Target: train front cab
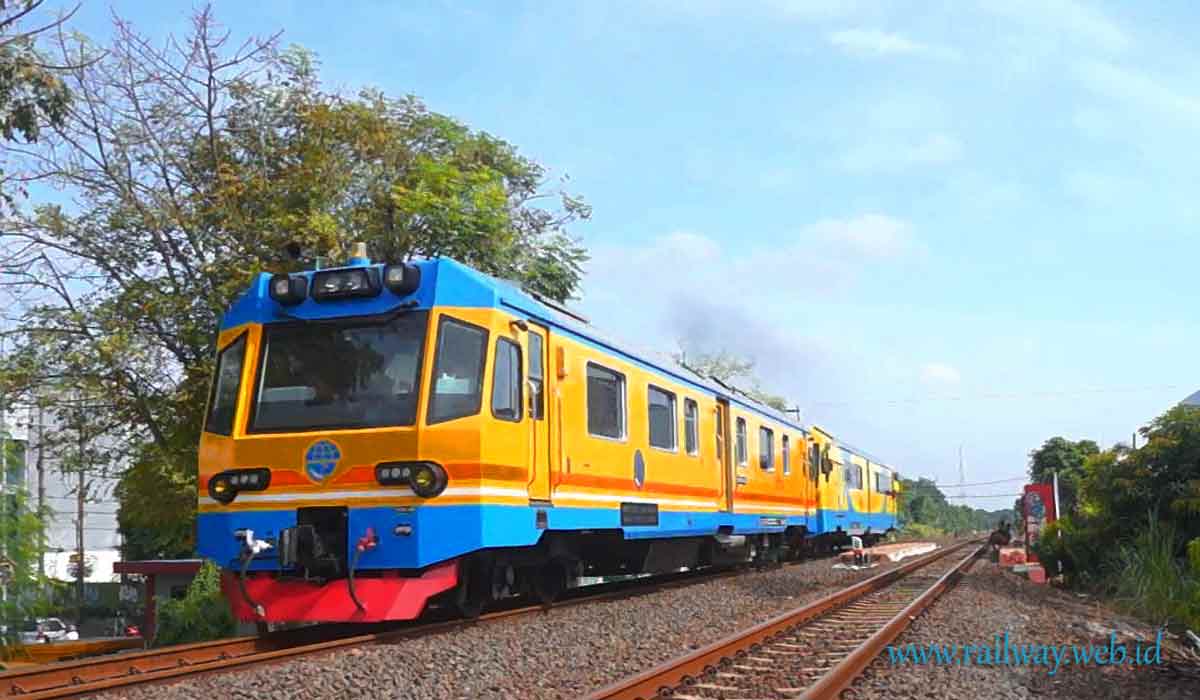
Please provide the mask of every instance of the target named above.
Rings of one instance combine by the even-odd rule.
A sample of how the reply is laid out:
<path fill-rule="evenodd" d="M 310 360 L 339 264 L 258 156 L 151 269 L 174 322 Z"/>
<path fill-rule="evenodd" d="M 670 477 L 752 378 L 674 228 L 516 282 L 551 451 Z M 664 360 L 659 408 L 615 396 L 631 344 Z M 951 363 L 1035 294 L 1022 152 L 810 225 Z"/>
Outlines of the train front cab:
<path fill-rule="evenodd" d="M 551 440 L 544 387 L 549 350 L 547 328 L 500 312 L 470 284 L 470 271 L 447 260 L 416 264 L 422 283 L 406 294 L 378 293 L 376 297 L 323 304 L 307 298 L 281 309 L 268 294 L 269 278 L 263 275 L 227 315 L 218 339 L 218 366 L 200 449 L 198 551 L 226 569 L 225 585 L 238 617 L 268 621 L 405 619 L 419 615 L 429 597 L 457 588 L 463 575 L 455 558 L 488 547 L 527 547 L 537 543 L 547 517 L 536 505 L 549 497 Z M 349 380 L 368 390 L 350 392 Z"/>

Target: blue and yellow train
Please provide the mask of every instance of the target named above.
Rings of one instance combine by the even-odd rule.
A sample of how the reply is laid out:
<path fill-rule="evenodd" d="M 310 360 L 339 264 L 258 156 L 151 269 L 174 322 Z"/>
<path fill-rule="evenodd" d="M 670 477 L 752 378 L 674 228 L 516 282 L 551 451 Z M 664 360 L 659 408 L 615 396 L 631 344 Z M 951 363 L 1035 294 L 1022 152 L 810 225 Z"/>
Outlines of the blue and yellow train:
<path fill-rule="evenodd" d="M 620 575 L 789 558 L 848 542 L 852 533 L 873 540 L 895 527 L 898 481 L 892 469 L 816 427 L 807 428 L 730 387 L 670 362 L 642 356 L 606 339 L 568 310 L 448 259 L 376 265 L 360 244 L 344 267 L 258 277 L 223 318 L 218 340 L 218 360 L 200 448 L 198 551 L 225 568 L 225 586 L 239 618 L 262 621 L 377 621 L 415 618 L 434 597 L 472 615 L 498 599 L 530 592 L 552 600 L 578 576 Z"/>

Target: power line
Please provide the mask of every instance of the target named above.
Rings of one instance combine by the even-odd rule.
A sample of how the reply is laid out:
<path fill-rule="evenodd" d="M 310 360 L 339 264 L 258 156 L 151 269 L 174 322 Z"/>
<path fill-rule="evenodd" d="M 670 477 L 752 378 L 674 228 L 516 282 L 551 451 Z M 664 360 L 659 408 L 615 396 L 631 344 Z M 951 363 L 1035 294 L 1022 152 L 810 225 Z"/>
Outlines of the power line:
<path fill-rule="evenodd" d="M 952 496 L 948 495 L 944 497 L 948 499 L 953 498 L 957 499 L 968 498 L 1016 498 L 1024 495 L 1016 492 L 1015 494 L 988 494 L 972 495 Z"/>
<path fill-rule="evenodd" d="M 889 405 L 911 404 L 933 401 L 963 401 L 1001 399 L 1056 398 L 1094 394 L 1179 391 L 1187 388 L 1180 385 L 1164 385 L 1160 386 L 1124 387 L 1113 387 L 1056 391 L 1038 391 L 999 393 L 987 393 L 971 395 L 949 396 L 929 396 L 904 399 L 887 399 L 877 400 L 867 399 L 843 402 L 817 402 L 810 404 L 808 408 L 823 407 L 845 407 L 861 405 L 867 403 Z"/>
<path fill-rule="evenodd" d="M 1019 481 L 1026 481 L 1028 477 L 1022 476 L 1020 477 L 1016 477 L 985 482 L 964 483 L 960 484 L 940 484 L 936 483 L 933 485 L 940 489 L 949 488 L 967 487 L 998 484 Z"/>

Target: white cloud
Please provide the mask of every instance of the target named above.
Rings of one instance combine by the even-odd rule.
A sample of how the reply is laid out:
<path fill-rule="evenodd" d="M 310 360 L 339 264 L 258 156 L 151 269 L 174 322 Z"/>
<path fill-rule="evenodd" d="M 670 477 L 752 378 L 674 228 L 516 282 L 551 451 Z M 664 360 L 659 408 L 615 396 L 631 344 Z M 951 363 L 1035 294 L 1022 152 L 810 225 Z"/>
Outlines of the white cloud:
<path fill-rule="evenodd" d="M 1113 52 L 1125 50 L 1133 43 L 1119 23 L 1096 9 L 1071 0 L 986 0 L 980 4 L 984 10 L 1025 25 L 1026 29 L 1053 35 L 1060 43 L 1064 38 L 1084 43 L 1105 51 Z"/>
<path fill-rule="evenodd" d="M 837 162 L 840 167 L 850 172 L 863 173 L 899 171 L 914 166 L 939 165 L 951 163 L 961 159 L 964 151 L 962 144 L 956 137 L 943 133 L 935 133 L 917 141 L 905 143 L 888 142 L 882 143 L 867 142 L 854 147 L 843 154 Z"/>
<path fill-rule="evenodd" d="M 848 219 L 825 219 L 807 227 L 805 233 L 863 258 L 894 258 L 914 249 L 910 224 L 901 220 L 881 214 L 866 214 Z"/>
<path fill-rule="evenodd" d="M 956 50 L 941 46 L 932 45 L 916 41 L 899 34 L 870 29 L 848 29 L 830 33 L 827 37 L 828 42 L 836 48 L 852 55 L 871 57 L 880 57 L 890 55 L 916 55 L 945 60 L 957 60 L 961 56 Z"/>
<path fill-rule="evenodd" d="M 1091 61 L 1077 65 L 1075 73 L 1085 87 L 1094 92 L 1122 103 L 1158 113 L 1164 116 L 1193 123 L 1200 118 L 1200 97 L 1166 85 L 1143 72 L 1129 69 L 1105 62 Z"/>
<path fill-rule="evenodd" d="M 949 385 L 961 383 L 961 376 L 959 370 L 952 366 L 944 363 L 931 362 L 925 364 L 921 367 L 920 374 L 921 381 L 928 384 L 933 384 Z"/>

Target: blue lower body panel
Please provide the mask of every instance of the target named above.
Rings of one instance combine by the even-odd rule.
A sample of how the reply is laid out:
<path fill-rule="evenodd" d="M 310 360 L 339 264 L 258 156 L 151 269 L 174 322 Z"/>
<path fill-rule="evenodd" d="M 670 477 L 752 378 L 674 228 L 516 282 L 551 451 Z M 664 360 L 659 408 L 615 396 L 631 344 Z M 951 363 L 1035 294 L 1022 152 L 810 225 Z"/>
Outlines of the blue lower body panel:
<path fill-rule="evenodd" d="M 484 548 L 533 546 L 547 531 L 621 530 L 627 540 L 715 535 L 722 527 L 738 534 L 779 533 L 790 527 L 805 527 L 812 533 L 815 517 L 714 512 L 658 511 L 658 525 L 622 526 L 620 509 L 466 504 L 412 508 L 374 507 L 348 508 L 347 548 L 351 548 L 370 528 L 378 538 L 378 546 L 361 554 L 359 569 L 420 569 Z M 296 510 L 265 510 L 199 514 L 197 518 L 198 553 L 227 568 L 237 567 L 241 544 L 233 534 L 239 530 L 253 530 L 255 538 L 276 542 L 281 530 L 297 525 Z M 268 550 L 255 557 L 250 570 L 279 570 L 277 552 Z"/>

